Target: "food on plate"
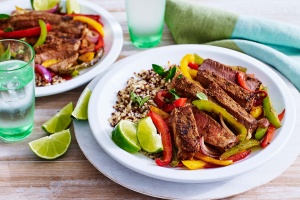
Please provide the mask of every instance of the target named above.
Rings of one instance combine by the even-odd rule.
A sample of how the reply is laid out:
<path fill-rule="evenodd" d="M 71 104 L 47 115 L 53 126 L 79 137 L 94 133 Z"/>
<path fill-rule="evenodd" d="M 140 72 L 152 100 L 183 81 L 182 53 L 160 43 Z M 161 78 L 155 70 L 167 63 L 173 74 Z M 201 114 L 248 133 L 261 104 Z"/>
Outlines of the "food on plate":
<path fill-rule="evenodd" d="M 281 128 L 281 121 L 284 117 L 285 109 L 278 115 L 274 108 L 266 86 L 253 74 L 249 74 L 244 66 L 229 66 L 209 58 L 205 59 L 196 54 L 185 54 L 181 60 L 180 65 L 172 64 L 164 68 L 156 64 L 152 64 L 152 69 L 134 73 L 135 77 L 131 77 L 127 82 L 126 87 L 118 92 L 114 111 L 108 120 L 112 127 L 118 127 L 121 122 L 128 121 L 137 125 L 146 121 L 153 126 L 148 131 L 147 138 L 153 142 L 153 138 L 158 138 L 162 145 L 162 153 L 146 150 L 141 148 L 140 152 L 154 159 L 157 165 L 162 166 L 185 167 L 189 169 L 211 168 L 227 166 L 246 158 L 251 152 L 253 148 L 266 148 L 271 142 L 276 129 Z M 136 130 L 136 140 L 140 143 L 141 134 Z"/>
<path fill-rule="evenodd" d="M 94 65 L 98 62 L 103 54 L 104 48 L 103 38 L 104 34 L 103 27 L 100 21 L 100 15 L 80 14 L 75 14 L 74 9 L 77 13 L 79 8 L 68 1 L 68 11 L 72 14 L 67 14 L 60 11 L 58 1 L 53 1 L 56 5 L 48 10 L 40 10 L 48 6 L 44 4 L 49 1 L 33 1 L 32 4 L 36 10 L 17 8 L 9 15 L 1 15 L 0 22 L 0 39 L 21 39 L 27 42 L 33 46 L 36 54 L 35 59 L 36 86 L 45 86 L 57 84 L 71 79 L 79 75 L 80 70 Z"/>

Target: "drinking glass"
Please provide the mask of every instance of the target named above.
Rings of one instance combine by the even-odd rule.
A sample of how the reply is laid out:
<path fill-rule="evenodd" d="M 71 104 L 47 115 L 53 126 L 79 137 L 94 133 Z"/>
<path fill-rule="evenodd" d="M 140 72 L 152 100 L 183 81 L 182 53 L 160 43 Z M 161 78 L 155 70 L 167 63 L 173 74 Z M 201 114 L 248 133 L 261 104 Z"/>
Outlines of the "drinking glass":
<path fill-rule="evenodd" d="M 130 37 L 132 42 L 136 47 L 143 48 L 147 48 L 155 46 L 160 43 L 163 31 L 164 19 L 166 0 L 126 0 L 126 9 L 128 25 Z"/>
<path fill-rule="evenodd" d="M 26 138 L 32 132 L 34 118 L 35 96 L 35 85 L 34 62 L 34 55 L 35 57 L 34 49 L 28 44 L 22 41 L 18 40 L 6 39 L 8 40 L 0 40 L 0 138 L 7 142 L 19 141 Z"/>

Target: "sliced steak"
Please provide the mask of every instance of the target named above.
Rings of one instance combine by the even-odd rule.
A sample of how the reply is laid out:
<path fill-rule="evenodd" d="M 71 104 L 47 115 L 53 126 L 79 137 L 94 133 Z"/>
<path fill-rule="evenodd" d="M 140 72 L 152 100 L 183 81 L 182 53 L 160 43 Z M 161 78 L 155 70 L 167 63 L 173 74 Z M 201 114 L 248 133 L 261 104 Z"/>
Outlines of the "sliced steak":
<path fill-rule="evenodd" d="M 236 84 L 231 82 L 220 76 L 211 71 L 205 70 L 199 70 L 197 74 L 196 80 L 199 81 L 204 88 L 208 88 L 210 84 L 215 83 L 216 83 L 234 100 L 242 107 L 247 111 L 249 111 L 253 106 L 253 105 L 255 98 L 255 94 L 244 89 Z"/>
<path fill-rule="evenodd" d="M 53 40 L 50 44 L 49 42 L 44 44 L 40 46 L 35 47 L 36 56 L 35 57 L 35 62 L 39 64 L 47 60 L 54 59 L 60 60 L 65 59 L 76 53 L 80 46 L 80 40 L 70 39 L 65 39 L 67 40 L 57 38 L 53 38 Z"/>
<path fill-rule="evenodd" d="M 14 15 L 10 17 L 8 22 L 7 25 L 15 30 L 19 30 L 26 29 L 34 27 L 39 27 L 38 19 L 39 20 L 40 19 L 44 21 L 45 23 L 49 23 L 52 25 L 58 24 L 64 20 L 63 16 L 56 14 L 49 13 L 36 11 L 33 11 L 28 13 L 22 14 Z M 72 18 L 67 19 L 70 20 L 72 20 Z"/>
<path fill-rule="evenodd" d="M 247 113 L 245 109 L 243 108 L 237 103 L 229 96 L 226 93 L 218 84 L 214 83 L 213 83 L 206 89 L 207 93 L 205 93 L 217 103 L 224 108 L 232 115 L 241 123 L 247 128 L 250 133 L 254 133 L 253 132 L 257 127 L 257 120 L 248 113 Z"/>
<path fill-rule="evenodd" d="M 191 105 L 187 105 L 187 106 L 175 108 L 172 112 L 170 118 L 169 123 L 175 144 L 176 147 L 178 151 L 177 155 L 178 159 L 183 160 L 189 160 L 193 158 L 195 152 L 199 151 L 200 149 L 200 137 L 197 128 L 196 122 L 193 114 Z"/>
<path fill-rule="evenodd" d="M 86 26 L 85 24 L 79 21 L 75 21 L 71 20 L 72 21 L 63 21 L 60 23 L 52 26 L 51 31 L 56 32 L 68 33 L 73 34 L 77 37 L 75 38 L 80 38 L 82 34 L 83 30 Z"/>
<path fill-rule="evenodd" d="M 204 92 L 204 88 L 201 85 L 191 81 L 181 74 L 179 74 L 173 78 L 171 86 L 173 89 L 174 87 L 176 91 L 180 96 L 190 98 L 197 99 L 197 98 L 196 94 L 200 92 Z"/>
<path fill-rule="evenodd" d="M 72 55 L 69 57 L 55 64 L 48 67 L 50 70 L 58 74 L 67 74 L 73 71 L 72 69 L 71 71 L 71 68 L 76 61 L 78 57 L 79 54 L 78 53 L 74 53 L 76 54 Z"/>
<path fill-rule="evenodd" d="M 199 66 L 198 70 L 207 70 L 211 71 L 229 81 L 235 83 L 237 83 L 237 77 L 236 79 L 237 73 L 238 71 L 233 69 L 230 67 L 216 61 L 209 59 L 205 59 L 201 65 Z M 261 81 L 260 81 L 256 78 L 246 74 L 246 81 L 250 89 L 254 91 L 258 90 L 261 84 Z"/>
<path fill-rule="evenodd" d="M 214 119 L 204 112 L 199 110 L 196 108 L 194 108 L 193 111 L 197 126 L 198 131 L 200 135 L 204 137 L 204 141 L 209 144 L 215 147 L 219 150 L 223 152 L 229 149 L 238 143 L 237 137 L 232 133 L 229 132 L 225 129 L 216 121 Z"/>

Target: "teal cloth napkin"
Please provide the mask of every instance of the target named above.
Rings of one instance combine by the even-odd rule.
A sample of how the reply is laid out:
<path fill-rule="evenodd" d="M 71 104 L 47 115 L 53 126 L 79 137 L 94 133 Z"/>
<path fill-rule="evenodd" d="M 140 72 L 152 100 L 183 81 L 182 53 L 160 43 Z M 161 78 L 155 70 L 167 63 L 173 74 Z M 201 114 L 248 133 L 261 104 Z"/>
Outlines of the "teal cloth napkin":
<path fill-rule="evenodd" d="M 232 49 L 249 55 L 257 59 L 270 65 L 281 73 L 294 84 L 296 88 L 300 91 L 300 27 L 278 22 L 271 20 L 253 17 L 237 15 L 232 13 L 204 6 L 183 0 L 167 0 L 166 7 L 165 20 L 166 24 L 170 30 L 176 43 L 181 44 L 208 44 Z"/>

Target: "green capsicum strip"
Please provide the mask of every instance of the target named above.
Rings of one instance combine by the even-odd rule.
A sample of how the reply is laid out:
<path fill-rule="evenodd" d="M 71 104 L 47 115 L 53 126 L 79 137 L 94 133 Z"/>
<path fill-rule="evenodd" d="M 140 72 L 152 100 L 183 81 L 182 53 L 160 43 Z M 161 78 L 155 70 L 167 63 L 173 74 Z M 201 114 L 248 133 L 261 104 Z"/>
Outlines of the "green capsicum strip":
<path fill-rule="evenodd" d="M 38 40 L 34 46 L 35 47 L 42 45 L 45 41 L 47 36 L 47 30 L 46 23 L 42 20 L 38 20 L 41 30 L 41 32 Z"/>
<path fill-rule="evenodd" d="M 259 140 L 263 139 L 264 136 L 268 128 L 269 127 L 258 127 L 255 133 L 255 137 L 258 141 Z"/>
<path fill-rule="evenodd" d="M 275 110 L 272 105 L 269 95 L 266 95 L 268 96 L 263 99 L 263 106 L 264 114 L 265 116 L 274 127 L 277 128 L 281 127 L 281 123 Z M 265 90 L 267 93 L 267 87 L 264 87 L 263 90 Z"/>
<path fill-rule="evenodd" d="M 222 154 L 220 157 L 221 160 L 227 159 L 229 157 L 243 150 L 245 150 L 255 146 L 259 146 L 260 145 L 260 141 L 259 141 L 255 139 L 248 139 L 250 140 L 246 140 L 242 141 L 238 144 Z"/>
<path fill-rule="evenodd" d="M 222 116 L 225 121 L 229 124 L 230 124 L 233 129 L 238 133 L 239 133 L 238 137 L 240 141 L 244 140 L 246 138 L 247 134 L 247 130 L 244 125 L 237 121 L 236 118 L 235 118 L 223 108 L 220 106 L 208 100 L 196 100 L 191 103 L 196 106 L 199 110 L 203 110 L 208 112 L 212 112 L 218 115 L 219 115 L 220 112 Z"/>
<path fill-rule="evenodd" d="M 0 19 L 6 19 L 10 18 L 10 15 L 6 14 L 0 14 Z"/>

